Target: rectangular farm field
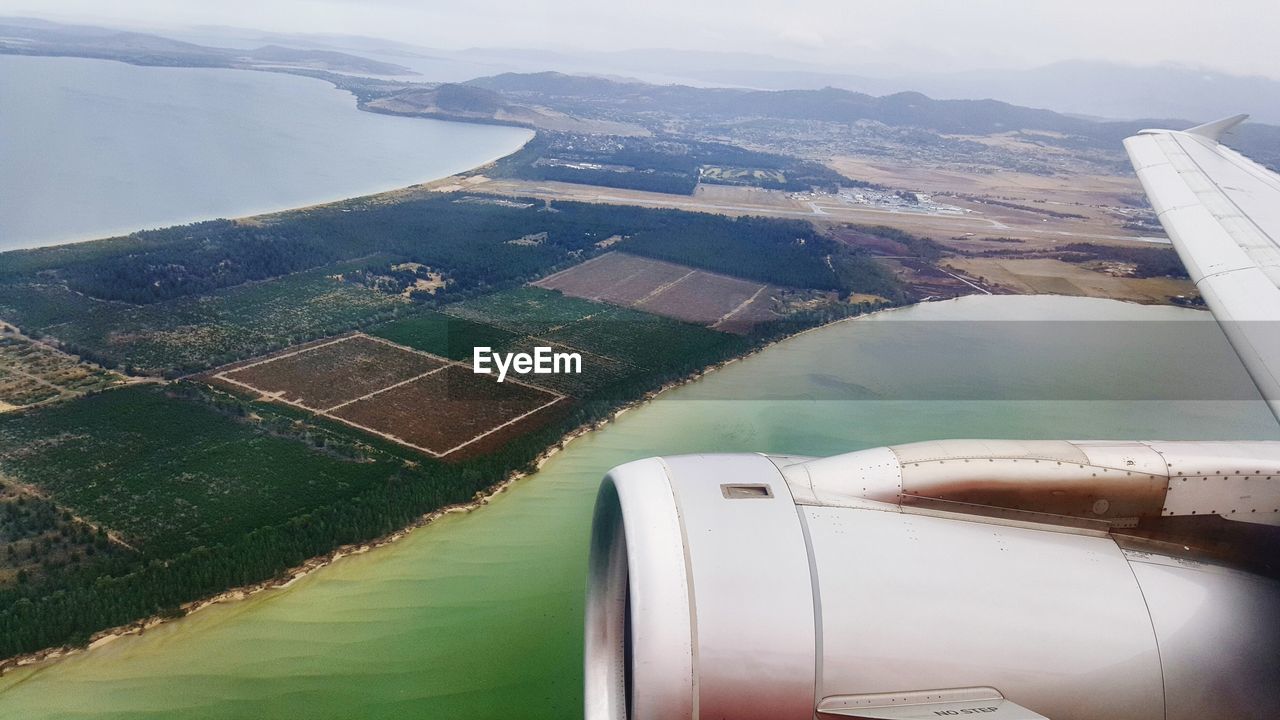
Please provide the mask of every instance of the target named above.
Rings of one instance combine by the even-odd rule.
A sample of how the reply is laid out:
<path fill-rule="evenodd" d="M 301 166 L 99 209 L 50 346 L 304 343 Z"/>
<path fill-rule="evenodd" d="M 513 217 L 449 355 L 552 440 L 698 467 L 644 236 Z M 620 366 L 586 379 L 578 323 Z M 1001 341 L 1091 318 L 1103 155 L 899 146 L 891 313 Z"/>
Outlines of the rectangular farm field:
<path fill-rule="evenodd" d="M 355 401 L 331 413 L 333 417 L 355 426 L 420 449 L 436 456 L 448 455 L 498 430 L 515 424 L 539 410 L 564 400 L 560 395 L 510 380 L 499 384 L 492 376 L 474 374 L 467 366 L 451 365 L 446 368 L 371 397 Z"/>
<path fill-rule="evenodd" d="M 691 268 L 664 261 L 650 259 L 618 252 L 610 252 L 535 282 L 536 286 L 560 291 L 570 296 L 625 305 L 636 303 L 694 272 Z"/>
<path fill-rule="evenodd" d="M 769 289 L 766 285 L 699 271 L 668 287 L 635 306 L 640 309 L 681 320 L 716 327 L 718 323 L 727 322 L 743 314 L 753 304 L 763 301 L 766 307 L 769 300 Z"/>
<path fill-rule="evenodd" d="M 315 410 L 326 410 L 445 366 L 443 360 L 362 335 L 348 337 L 287 352 L 219 374 L 218 378 Z"/>

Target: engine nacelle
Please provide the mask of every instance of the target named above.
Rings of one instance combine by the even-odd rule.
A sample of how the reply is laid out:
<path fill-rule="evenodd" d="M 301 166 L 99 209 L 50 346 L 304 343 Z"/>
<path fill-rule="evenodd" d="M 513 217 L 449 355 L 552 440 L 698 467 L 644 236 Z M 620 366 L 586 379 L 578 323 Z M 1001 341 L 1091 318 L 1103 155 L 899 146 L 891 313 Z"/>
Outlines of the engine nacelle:
<path fill-rule="evenodd" d="M 586 629 L 585 694 L 587 720 L 766 719 L 933 717 L 960 713 L 930 708 L 970 707 L 1012 718 L 1160 720 L 1275 717 L 1280 704 L 1280 584 L 1255 574 L 1156 553 L 1123 549 L 1105 529 L 1051 525 L 1001 517 L 976 517 L 846 492 L 822 495 L 802 467 L 809 461 L 830 477 L 831 462 L 758 455 L 696 455 L 642 460 L 617 467 L 604 480 L 597 500 L 591 544 Z"/>

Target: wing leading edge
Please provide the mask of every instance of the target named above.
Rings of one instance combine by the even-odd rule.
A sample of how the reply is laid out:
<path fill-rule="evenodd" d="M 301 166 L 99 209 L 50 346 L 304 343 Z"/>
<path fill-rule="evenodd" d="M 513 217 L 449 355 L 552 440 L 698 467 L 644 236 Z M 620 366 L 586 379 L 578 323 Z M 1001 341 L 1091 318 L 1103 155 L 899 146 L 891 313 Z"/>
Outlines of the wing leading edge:
<path fill-rule="evenodd" d="M 1181 131 L 1145 130 L 1123 141 L 1138 176 L 1158 216 L 1194 282 L 1274 414 L 1280 419 L 1280 176 L 1219 143 L 1219 138 L 1248 117 L 1240 115 Z"/>

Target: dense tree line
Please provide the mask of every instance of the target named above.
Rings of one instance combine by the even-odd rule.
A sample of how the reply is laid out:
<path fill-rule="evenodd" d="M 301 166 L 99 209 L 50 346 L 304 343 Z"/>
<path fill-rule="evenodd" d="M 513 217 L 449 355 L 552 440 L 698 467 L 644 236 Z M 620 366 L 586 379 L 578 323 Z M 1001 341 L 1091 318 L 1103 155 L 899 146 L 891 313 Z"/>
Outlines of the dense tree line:
<path fill-rule="evenodd" d="M 1070 243 L 1059 247 L 1062 253 L 1074 256 L 1078 259 L 1120 262 L 1132 264 L 1135 268 L 1134 275 L 1141 278 L 1162 277 L 1187 278 L 1188 274 L 1176 252 L 1170 247 L 1133 247 L 1107 246 L 1090 243 Z"/>
<path fill-rule="evenodd" d="M 521 179 L 555 181 L 670 194 L 691 195 L 697 186 L 698 176 L 694 173 L 676 173 L 647 170 L 615 170 L 578 168 L 561 165 L 530 165 L 519 172 Z"/>
<path fill-rule="evenodd" d="M 757 218 L 735 220 L 721 216 L 673 210 L 566 202 L 524 202 L 527 208 L 441 195 L 401 202 L 376 204 L 359 201 L 281 215 L 250 224 L 220 220 L 145 232 L 98 242 L 5 253 L 0 286 L 37 288 L 58 279 L 78 293 L 102 300 L 146 304 L 205 294 L 223 288 L 359 258 L 372 257 L 368 270 L 388 274 L 393 262 L 417 262 L 443 272 L 450 282 L 448 288 L 434 296 L 437 301 L 455 300 L 525 282 L 597 252 L 597 243 L 613 235 L 632 236 L 631 251 L 731 274 L 797 287 L 880 292 L 889 280 L 868 260 L 819 237 L 807 223 Z M 545 242 L 531 246 L 511 242 L 532 232 L 548 232 Z M 80 348 L 91 357 L 93 348 Z"/>
<path fill-rule="evenodd" d="M 860 226 L 854 225 L 849 227 L 855 230 L 900 243 L 913 255 L 931 261 L 935 261 L 943 257 L 948 251 L 947 247 L 936 241 L 929 238 L 913 234 L 903 230 L 883 225 L 871 226 Z"/>
<path fill-rule="evenodd" d="M 867 292 L 897 299 L 901 292 L 898 282 L 868 254 L 848 247 L 817 233 L 809 223 L 746 217 L 731 219 L 710 215 L 683 218 L 679 226 L 665 225 L 637 232 L 618 247 L 625 251 L 741 277 L 785 286 L 849 292 Z"/>

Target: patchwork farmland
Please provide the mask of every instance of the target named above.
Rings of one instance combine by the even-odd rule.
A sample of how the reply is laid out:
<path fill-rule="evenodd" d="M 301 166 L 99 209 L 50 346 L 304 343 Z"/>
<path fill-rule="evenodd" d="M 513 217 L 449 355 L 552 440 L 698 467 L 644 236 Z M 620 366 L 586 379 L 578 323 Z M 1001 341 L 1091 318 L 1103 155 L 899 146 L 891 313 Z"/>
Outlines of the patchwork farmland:
<path fill-rule="evenodd" d="M 781 290 L 767 284 L 709 272 L 674 263 L 646 258 L 615 251 L 607 253 L 537 281 L 536 286 L 560 291 L 570 296 L 612 303 L 729 332 L 747 333 L 758 323 L 779 319 L 780 315 L 774 309 L 775 297 Z"/>
<path fill-rule="evenodd" d="M 284 403 L 439 458 L 456 459 L 474 454 L 494 440 L 529 431 L 556 417 L 552 407 L 565 400 L 564 395 L 508 377 L 502 384 L 492 377 L 475 375 L 468 366 L 452 360 L 360 333 L 299 346 L 259 359 L 218 369 L 206 377 L 213 384 L 255 395 L 260 399 Z"/>
<path fill-rule="evenodd" d="M 561 420 L 584 405 L 701 368 L 710 359 L 738 353 L 746 346 L 743 338 L 654 314 L 566 295 L 539 287 L 525 286 L 449 305 L 440 311 L 424 310 L 344 336 L 297 345 L 263 357 L 224 366 L 201 376 L 205 382 L 262 401 L 281 403 L 447 461 L 463 460 L 494 450 L 507 441 Z M 493 375 L 475 375 L 470 365 L 475 346 L 490 346 L 496 353 L 531 352 L 538 346 L 581 354 L 581 373 L 510 376 L 500 384 Z"/>

